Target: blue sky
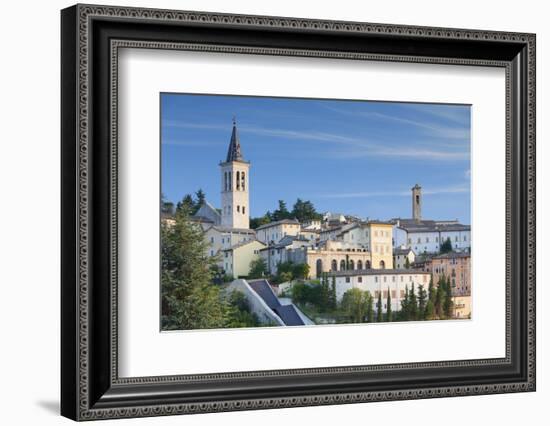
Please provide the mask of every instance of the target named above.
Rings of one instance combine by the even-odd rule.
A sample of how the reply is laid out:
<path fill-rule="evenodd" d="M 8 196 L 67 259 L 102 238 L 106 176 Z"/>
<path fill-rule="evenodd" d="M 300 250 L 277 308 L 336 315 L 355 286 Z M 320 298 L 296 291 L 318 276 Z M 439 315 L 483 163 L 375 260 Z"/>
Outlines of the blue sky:
<path fill-rule="evenodd" d="M 427 219 L 457 219 L 466 224 L 470 224 L 470 106 L 458 105 L 277 98 L 172 94 L 161 94 L 161 155 L 162 191 L 167 199 L 176 202 L 186 194 L 202 188 L 208 200 L 216 207 L 220 207 L 220 179 L 219 162 L 225 158 L 232 128 L 232 117 L 236 117 L 243 155 L 250 163 L 250 216 L 259 216 L 277 207 L 277 200 L 284 199 L 290 210 L 297 197 L 312 201 L 318 210 L 352 214 L 373 219 L 406 218 L 411 217 L 410 189 L 417 183 L 423 187 L 423 217 Z"/>

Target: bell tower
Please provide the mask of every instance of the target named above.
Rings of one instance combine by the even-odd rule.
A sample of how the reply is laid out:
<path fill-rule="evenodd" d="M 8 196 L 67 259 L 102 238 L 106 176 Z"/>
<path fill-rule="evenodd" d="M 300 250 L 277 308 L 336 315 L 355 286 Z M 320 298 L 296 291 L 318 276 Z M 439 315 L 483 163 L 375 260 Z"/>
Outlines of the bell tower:
<path fill-rule="evenodd" d="M 421 187 L 417 184 L 411 189 L 412 191 L 412 216 L 415 221 L 420 221 L 421 219 L 422 197 L 421 191 Z"/>
<path fill-rule="evenodd" d="M 221 185 L 222 225 L 232 228 L 238 228 L 249 229 L 249 173 L 250 163 L 244 160 L 242 156 L 240 143 L 235 118 L 233 118 L 233 125 L 231 137 L 227 154 L 225 161 L 220 162 L 221 176 Z"/>

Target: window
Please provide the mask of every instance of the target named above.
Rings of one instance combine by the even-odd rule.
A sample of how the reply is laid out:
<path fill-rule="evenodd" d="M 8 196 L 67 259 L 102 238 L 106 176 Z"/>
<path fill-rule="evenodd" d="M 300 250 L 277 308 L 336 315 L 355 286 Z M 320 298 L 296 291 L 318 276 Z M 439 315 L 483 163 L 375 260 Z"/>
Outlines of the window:
<path fill-rule="evenodd" d="M 211 237 L 210 239 L 211 243 L 214 243 L 214 237 Z"/>
<path fill-rule="evenodd" d="M 243 206 L 242 209 L 242 213 L 245 214 L 245 206 Z"/>
<path fill-rule="evenodd" d="M 237 212 L 240 212 L 240 207 L 241 206 L 237 205 Z"/>
<path fill-rule="evenodd" d="M 380 269 L 385 269 L 385 263 L 382 259 L 379 264 Z"/>
<path fill-rule="evenodd" d="M 211 257 L 214 256 L 214 251 L 212 250 L 211 249 L 210 254 Z"/>
<path fill-rule="evenodd" d="M 226 251 L 224 254 L 226 259 L 228 256 L 228 252 Z"/>
<path fill-rule="evenodd" d="M 361 260 L 358 260 L 357 265 L 357 269 L 359 270 L 363 269 L 363 265 Z"/>
<path fill-rule="evenodd" d="M 362 283 L 362 278 L 360 275 L 358 278 L 358 282 L 361 283 Z"/>
<path fill-rule="evenodd" d="M 355 261 L 351 260 L 349 262 L 349 268 L 350 270 L 354 270 L 354 262 Z"/>
<path fill-rule="evenodd" d="M 340 263 L 340 270 L 344 270 L 346 269 L 346 265 L 345 260 L 341 260 Z"/>
<path fill-rule="evenodd" d="M 429 243 L 429 239 L 430 238 L 426 237 L 426 243 Z"/>
<path fill-rule="evenodd" d="M 346 283 L 350 283 L 350 277 L 346 277 L 345 279 Z"/>
<path fill-rule="evenodd" d="M 371 268 L 371 264 L 370 261 L 367 260 L 365 263 L 365 269 L 369 269 Z"/>
<path fill-rule="evenodd" d="M 412 276 L 409 276 L 409 282 L 412 282 Z"/>
<path fill-rule="evenodd" d="M 410 246 L 411 242 L 411 238 L 408 238 L 408 243 Z"/>
<path fill-rule="evenodd" d="M 383 278 L 383 282 L 386 282 L 387 281 L 387 277 L 385 275 Z"/>
<path fill-rule="evenodd" d="M 388 291 L 386 290 L 383 291 L 383 296 L 381 296 L 385 299 L 387 299 L 388 293 Z"/>
<path fill-rule="evenodd" d="M 404 299 L 403 298 L 405 297 L 405 292 L 404 290 L 400 290 L 400 298 Z"/>
<path fill-rule="evenodd" d="M 437 244 L 439 241 L 439 237 L 436 237 L 435 240 Z"/>
<path fill-rule="evenodd" d="M 467 239 L 466 234 L 465 236 L 464 234 L 463 241 L 467 241 Z"/>
<path fill-rule="evenodd" d="M 378 283 L 378 278 L 379 277 L 375 276 L 375 283 Z M 378 292 L 375 292 L 375 294 L 378 294 Z"/>
<path fill-rule="evenodd" d="M 376 229 L 374 232 L 374 236 L 377 237 L 378 236 L 378 232 Z"/>
<path fill-rule="evenodd" d="M 239 190 L 240 190 L 240 173 L 238 170 L 236 173 L 236 189 Z"/>
<path fill-rule="evenodd" d="M 396 290 L 391 290 L 391 298 L 394 299 L 396 298 Z"/>
<path fill-rule="evenodd" d="M 395 282 L 395 276 L 392 276 L 392 282 Z"/>
<path fill-rule="evenodd" d="M 331 267 L 332 271 L 337 271 L 337 262 L 334 258 L 331 263 Z"/>
<path fill-rule="evenodd" d="M 232 189 L 232 172 L 229 171 L 228 174 L 228 189 L 226 190 L 231 191 Z"/>
<path fill-rule="evenodd" d="M 419 245 L 421 243 L 421 239 L 422 238 L 418 237 L 417 242 Z"/>
<path fill-rule="evenodd" d="M 245 171 L 241 172 L 241 188 L 244 192 L 245 190 L 245 172 L 243 172 Z"/>
<path fill-rule="evenodd" d="M 455 236 L 455 242 L 458 242 L 458 236 Z"/>

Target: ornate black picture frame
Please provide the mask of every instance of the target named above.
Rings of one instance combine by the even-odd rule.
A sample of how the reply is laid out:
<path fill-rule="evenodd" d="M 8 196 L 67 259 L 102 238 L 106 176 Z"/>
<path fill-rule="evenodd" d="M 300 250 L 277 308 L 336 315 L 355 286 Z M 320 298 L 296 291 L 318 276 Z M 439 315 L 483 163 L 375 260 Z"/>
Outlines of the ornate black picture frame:
<path fill-rule="evenodd" d="M 84 420 L 255 409 L 529 391 L 535 391 L 535 34 L 299 19 L 85 5 L 76 5 L 61 11 L 62 43 L 62 121 L 62 199 L 61 368 L 61 414 L 75 420 Z M 328 366 L 324 368 L 178 376 L 119 378 L 117 364 L 117 127 L 117 53 L 120 46 L 154 49 L 175 49 L 368 60 L 503 67 L 506 71 L 507 147 L 506 182 L 506 316 L 506 354 L 505 358 L 370 366 Z"/>

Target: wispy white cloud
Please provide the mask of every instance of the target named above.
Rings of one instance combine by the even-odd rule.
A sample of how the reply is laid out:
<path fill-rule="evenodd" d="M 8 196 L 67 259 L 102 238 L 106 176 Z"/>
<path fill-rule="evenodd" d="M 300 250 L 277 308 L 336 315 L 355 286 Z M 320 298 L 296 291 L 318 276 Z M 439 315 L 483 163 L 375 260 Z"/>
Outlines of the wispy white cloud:
<path fill-rule="evenodd" d="M 340 159 L 368 157 L 384 157 L 432 160 L 464 160 L 469 158 L 469 152 L 459 146 L 447 144 L 444 137 L 428 143 L 424 140 L 414 140 L 410 138 L 405 143 L 390 143 L 383 141 L 374 141 L 366 137 L 352 137 L 333 133 L 314 130 L 294 130 L 277 128 L 253 126 L 242 124 L 238 127 L 242 135 L 246 133 L 277 138 L 314 142 L 328 144 L 333 148 L 329 151 L 323 151 L 322 155 Z M 188 122 L 164 120 L 163 125 L 168 127 L 202 129 L 217 129 L 227 131 L 227 125 L 217 124 L 192 123 Z M 179 140 L 176 145 L 199 146 L 199 142 Z M 308 156 L 315 155 L 314 151 L 308 151 Z M 173 140 L 171 144 L 176 144 Z"/>
<path fill-rule="evenodd" d="M 439 124 L 432 121 L 410 119 L 395 115 L 369 111 L 354 111 L 346 109 L 337 108 L 330 106 L 325 106 L 326 109 L 342 114 L 395 122 L 422 129 L 432 136 L 445 139 L 453 139 L 469 141 L 470 135 L 470 129 L 465 125 L 463 117 L 461 121 L 457 114 L 445 113 L 443 112 L 437 114 L 435 109 L 429 112 L 439 117 L 451 117 L 456 124 L 452 126 Z M 423 111 L 423 109 L 418 109 L 418 111 Z"/>

